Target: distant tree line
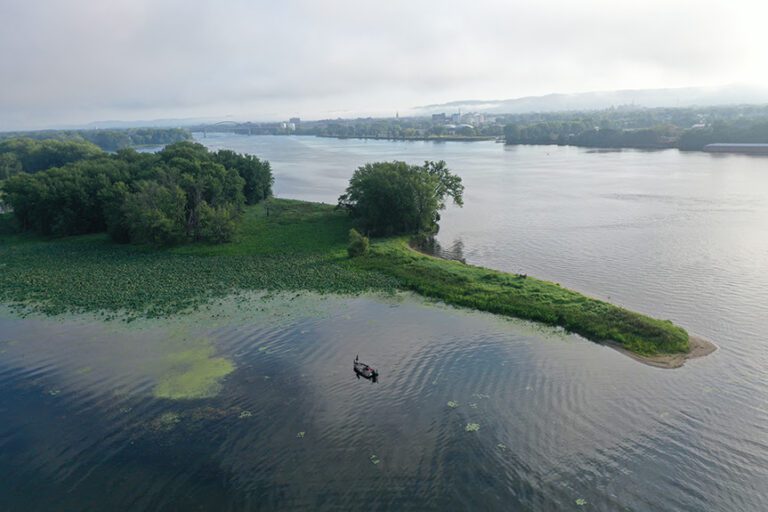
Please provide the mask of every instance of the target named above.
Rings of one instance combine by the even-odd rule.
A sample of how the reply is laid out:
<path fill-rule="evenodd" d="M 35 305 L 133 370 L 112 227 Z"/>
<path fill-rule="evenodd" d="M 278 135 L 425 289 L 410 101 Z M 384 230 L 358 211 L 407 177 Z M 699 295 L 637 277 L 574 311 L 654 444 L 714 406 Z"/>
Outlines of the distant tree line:
<path fill-rule="evenodd" d="M 708 144 L 720 142 L 739 143 L 768 143 L 768 107 L 758 106 L 731 107 L 638 109 L 632 108 L 585 112 L 569 112 L 538 114 L 525 114 L 506 116 L 504 134 L 507 144 L 548 144 L 616 148 L 677 148 L 687 150 L 701 150 Z"/>
<path fill-rule="evenodd" d="M 116 151 L 123 148 L 152 145 L 160 146 L 192 139 L 191 133 L 187 130 L 178 128 L 130 128 L 124 129 L 65 130 L 50 130 L 27 132 L 12 132 L 0 133 L 0 140 L 23 138 L 41 141 L 45 140 L 90 142 L 106 151 Z"/>
<path fill-rule="evenodd" d="M 107 154 L 97 149 L 95 154 L 89 152 L 81 158 L 70 161 L 71 141 L 61 146 L 61 154 L 52 153 L 50 161 L 65 162 L 35 173 L 19 172 L 0 183 L 4 204 L 11 208 L 19 228 L 44 235 L 63 236 L 107 231 L 114 241 L 168 245 L 199 241 L 217 243 L 231 240 L 235 232 L 235 222 L 246 204 L 255 204 L 271 195 L 273 179 L 269 163 L 249 155 L 243 155 L 227 150 L 210 152 L 202 145 L 190 142 L 181 142 L 169 145 L 158 153 L 139 153 L 131 149 L 123 149 L 114 154 Z"/>

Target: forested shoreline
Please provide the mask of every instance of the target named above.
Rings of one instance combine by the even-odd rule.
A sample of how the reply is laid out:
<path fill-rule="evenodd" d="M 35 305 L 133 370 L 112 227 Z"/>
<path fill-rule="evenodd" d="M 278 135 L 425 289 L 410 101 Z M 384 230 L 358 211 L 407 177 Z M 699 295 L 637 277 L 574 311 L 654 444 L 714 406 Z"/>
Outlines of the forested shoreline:
<path fill-rule="evenodd" d="M 128 242 L 167 246 L 199 241 L 219 243 L 231 240 L 235 230 L 235 223 L 246 204 L 255 204 L 270 196 L 273 179 L 269 163 L 249 155 L 243 155 L 227 150 L 210 152 L 200 144 L 188 142 L 171 144 L 158 153 L 139 153 L 131 149 L 123 149 L 114 154 L 108 154 L 87 143 L 76 141 L 42 141 L 46 145 L 44 169 L 39 168 L 40 162 L 28 158 L 25 152 L 12 152 L 15 142 L 24 150 L 29 147 L 28 139 L 0 142 L 0 157 L 11 157 L 22 163 L 22 167 L 2 181 L 3 203 L 9 206 L 20 229 L 47 236 L 63 236 L 102 232 L 106 231 L 114 242 Z"/>
<path fill-rule="evenodd" d="M 106 151 L 116 151 L 123 148 L 146 146 L 161 146 L 178 142 L 192 140 L 192 135 L 188 130 L 180 128 L 127 128 L 123 129 L 93 129 L 71 130 L 48 130 L 13 132 L 0 132 L 0 142 L 11 139 L 29 139 L 39 141 L 49 140 L 60 141 L 74 141 L 89 142 Z"/>

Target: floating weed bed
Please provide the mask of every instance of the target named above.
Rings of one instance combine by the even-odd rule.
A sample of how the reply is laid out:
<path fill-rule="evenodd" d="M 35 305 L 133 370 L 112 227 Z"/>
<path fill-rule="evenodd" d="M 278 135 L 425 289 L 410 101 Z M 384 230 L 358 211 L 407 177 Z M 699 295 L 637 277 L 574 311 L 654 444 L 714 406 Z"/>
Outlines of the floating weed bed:
<path fill-rule="evenodd" d="M 447 405 L 449 408 L 456 408 L 460 406 L 459 402 L 455 401 L 449 401 L 448 400 Z"/>
<path fill-rule="evenodd" d="M 212 246 L 189 246 L 166 250 L 111 243 L 105 235 L 91 235 L 58 239 L 46 239 L 30 236 L 0 235 L 0 259 L 5 266 L 0 274 L 0 300 L 23 312 L 33 311 L 48 314 L 102 312 L 105 319 L 120 318 L 127 319 L 165 317 L 182 312 L 189 312 L 238 290 L 281 292 L 303 290 L 321 293 L 356 294 L 374 291 L 393 292 L 398 286 L 397 280 L 377 272 L 360 269 L 344 256 L 350 221 L 344 214 L 327 205 L 274 199 L 268 218 L 262 205 L 250 207 L 243 219 L 238 240 L 234 243 Z"/>
<path fill-rule="evenodd" d="M 301 431 L 297 433 L 296 437 L 302 439 L 305 437 L 305 432 L 303 431 Z"/>
<path fill-rule="evenodd" d="M 465 427 L 465 431 L 468 432 L 474 432 L 479 431 L 480 427 L 481 426 L 477 423 L 467 423 Z"/>
<path fill-rule="evenodd" d="M 369 459 L 370 460 L 372 464 L 377 465 L 381 462 L 378 456 L 374 454 L 372 454 Z"/>
<path fill-rule="evenodd" d="M 234 370 L 234 365 L 229 360 L 219 357 L 213 357 L 213 348 L 209 346 L 202 347 L 169 354 L 164 362 L 166 367 L 162 377 L 155 387 L 153 393 L 155 397 L 177 400 L 208 398 L 215 396 L 221 388 L 220 380 Z"/>

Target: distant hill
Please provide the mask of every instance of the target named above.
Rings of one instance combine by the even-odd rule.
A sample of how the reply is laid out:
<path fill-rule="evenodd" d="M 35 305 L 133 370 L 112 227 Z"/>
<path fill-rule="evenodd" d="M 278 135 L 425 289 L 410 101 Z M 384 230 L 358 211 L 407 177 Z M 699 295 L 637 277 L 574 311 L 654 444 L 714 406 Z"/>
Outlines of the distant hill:
<path fill-rule="evenodd" d="M 504 114 L 512 114 L 534 112 L 551 112 L 575 110 L 596 110 L 614 107 L 634 106 L 639 107 L 680 107 L 768 103 L 768 88 L 739 85 L 720 87 L 696 87 L 657 89 L 646 89 L 590 92 L 569 94 L 552 94 L 500 100 L 465 100 L 415 107 L 418 113 L 424 115 L 443 112 L 469 111 Z"/>

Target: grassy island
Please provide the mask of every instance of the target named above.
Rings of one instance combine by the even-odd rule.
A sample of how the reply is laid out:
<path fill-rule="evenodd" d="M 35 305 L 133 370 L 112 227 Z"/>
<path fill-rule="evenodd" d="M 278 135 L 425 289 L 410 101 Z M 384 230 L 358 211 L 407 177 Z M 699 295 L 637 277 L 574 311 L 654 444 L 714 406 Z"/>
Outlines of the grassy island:
<path fill-rule="evenodd" d="M 550 282 L 436 258 L 411 250 L 405 237 L 373 239 L 369 254 L 351 259 L 347 257 L 346 246 L 352 219 L 330 205 L 275 199 L 247 207 L 238 225 L 235 241 L 225 244 L 201 244 L 162 249 L 143 245 L 115 244 L 104 233 L 51 239 L 29 234 L 0 234 L 0 302 L 14 304 L 22 310 L 54 314 L 68 312 L 100 312 L 109 317 L 132 318 L 166 316 L 192 309 L 209 301 L 240 290 L 306 291 L 349 294 L 408 290 L 451 304 L 561 326 L 596 342 L 614 341 L 633 353 L 646 355 L 688 352 L 689 338 L 685 330 L 667 321 L 657 320 L 580 294 Z M 9 214 L 4 214 L 0 223 L 10 222 Z"/>

